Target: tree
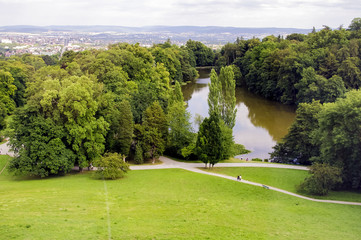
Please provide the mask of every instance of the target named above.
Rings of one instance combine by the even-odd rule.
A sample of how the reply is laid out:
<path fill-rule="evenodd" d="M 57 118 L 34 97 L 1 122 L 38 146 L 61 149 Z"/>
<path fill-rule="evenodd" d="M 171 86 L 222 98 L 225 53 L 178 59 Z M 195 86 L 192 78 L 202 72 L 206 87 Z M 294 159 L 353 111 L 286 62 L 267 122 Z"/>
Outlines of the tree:
<path fill-rule="evenodd" d="M 179 102 L 176 102 L 169 106 L 167 117 L 168 119 L 168 126 L 169 130 L 168 137 L 168 150 L 171 154 L 175 154 L 181 157 L 182 151 L 181 153 L 182 149 L 186 147 L 192 143 L 194 139 L 194 136 L 192 126 L 190 122 L 190 114 L 185 108 L 183 101 Z"/>
<path fill-rule="evenodd" d="M 10 163 L 9 170 L 17 175 L 25 174 L 28 175 L 44 177 L 61 173 L 67 173 L 73 168 L 76 157 L 72 150 L 67 147 L 65 139 L 66 137 L 66 129 L 61 125 L 56 124 L 56 122 L 50 118 L 45 118 L 38 114 L 36 107 L 27 105 L 24 107 L 18 108 L 15 112 L 9 128 L 14 130 L 9 132 L 10 134 L 10 144 L 17 155 Z"/>
<path fill-rule="evenodd" d="M 338 167 L 342 169 L 342 174 L 343 184 L 345 188 L 361 188 L 361 163 L 360 159 L 361 151 L 361 90 L 353 90 L 345 94 L 345 98 L 340 98 L 335 101 L 337 102 L 324 104 L 324 106 L 318 117 L 319 127 L 315 133 L 315 139 L 320 145 L 320 157 L 316 159 L 317 161 L 330 164 L 332 166 Z"/>
<path fill-rule="evenodd" d="M 214 69 L 212 69 L 210 77 L 211 81 L 208 85 L 209 85 L 208 103 L 209 109 L 208 111 L 209 115 L 210 115 L 214 113 L 217 115 L 221 114 L 220 113 L 220 106 L 222 89 L 222 85 Z"/>
<path fill-rule="evenodd" d="M 315 163 L 310 168 L 309 174 L 310 172 L 311 176 L 306 178 L 303 183 L 300 184 L 297 188 L 298 191 L 303 192 L 314 195 L 327 195 L 329 191 L 334 188 L 336 184 L 342 183 L 341 173 L 341 169 L 337 167 L 331 166 L 327 164 Z"/>
<path fill-rule="evenodd" d="M 123 101 L 115 105 L 113 111 L 111 112 L 111 116 L 110 125 L 107 137 L 108 141 L 108 146 L 109 150 L 117 152 L 125 156 L 128 156 L 132 140 L 134 126 L 133 121 L 133 116 L 130 103 L 126 100 Z"/>
<path fill-rule="evenodd" d="M 354 18 L 349 26 L 349 30 L 354 31 L 356 31 L 361 30 L 361 18 Z"/>
<path fill-rule="evenodd" d="M 124 174 L 127 173 L 130 169 L 129 170 L 129 165 L 123 160 L 124 158 L 125 157 L 120 154 L 116 153 L 105 153 L 102 157 L 94 161 L 94 166 L 98 168 L 96 172 L 99 177 L 105 179 L 113 179 L 113 180 L 124 177 Z"/>
<path fill-rule="evenodd" d="M 143 156 L 142 143 L 140 142 L 138 142 L 136 146 L 135 154 L 134 158 L 134 162 L 137 164 L 142 164 L 144 161 Z"/>
<path fill-rule="evenodd" d="M 59 93 L 58 108 L 65 121 L 64 122 L 65 129 L 67 130 L 67 141 L 76 155 L 79 166 L 81 168 L 87 167 L 93 160 L 98 158 L 103 153 L 104 149 L 105 136 L 109 125 L 102 116 L 97 117 L 98 104 L 96 100 L 95 83 L 90 79 L 84 76 L 80 77 L 71 77 L 63 81 L 61 89 Z M 52 107 L 53 93 L 49 90 L 44 97 L 42 103 L 43 108 L 47 109 Z"/>
<path fill-rule="evenodd" d="M 283 138 L 282 142 L 278 143 L 274 146 L 274 150 L 271 154 L 271 159 L 276 162 L 288 163 L 294 161 L 303 164 L 310 164 L 312 157 L 319 155 L 319 141 L 313 141 L 313 131 L 319 128 L 318 119 L 317 117 L 319 112 L 322 110 L 322 106 L 319 101 L 314 101 L 311 103 L 300 103 L 296 112 L 296 120 L 292 125 L 287 135 Z"/>
<path fill-rule="evenodd" d="M 322 103 L 327 102 L 331 102 L 335 101 L 338 97 L 342 97 L 346 91 L 346 89 L 342 80 L 339 76 L 335 75 L 328 79 L 324 78 L 323 76 L 317 75 L 315 70 L 311 67 L 303 69 L 302 78 L 299 82 L 294 85 L 298 89 L 297 98 L 297 103 L 306 102 L 311 102 L 314 100 L 318 100 Z"/>
<path fill-rule="evenodd" d="M 350 57 L 348 58 L 342 62 L 338 70 L 338 74 L 341 76 L 344 81 L 347 88 L 355 88 L 357 89 L 361 87 L 361 71 L 359 66 L 361 66 L 361 60 L 358 58 L 354 57 Z"/>
<path fill-rule="evenodd" d="M 183 100 L 183 95 L 180 84 L 179 82 L 176 82 L 174 86 L 173 92 L 170 97 L 170 104 L 177 102 L 179 102 L 183 103 L 184 99 Z"/>
<path fill-rule="evenodd" d="M 15 93 L 16 87 L 13 83 L 14 82 L 14 78 L 12 77 L 11 73 L 1 70 L 0 71 L 0 102 L 5 105 L 2 107 L 4 114 L 10 114 L 15 108 L 15 103 L 12 97 Z"/>
<path fill-rule="evenodd" d="M 188 40 L 186 44 L 186 48 L 193 53 L 196 62 L 196 66 L 209 66 L 213 65 L 214 58 L 214 54 L 213 51 L 202 43 L 197 41 Z"/>
<path fill-rule="evenodd" d="M 235 108 L 236 104 L 235 89 L 236 88 L 233 70 L 231 65 L 226 67 L 222 67 L 220 73 L 219 77 L 219 81 L 221 85 L 221 91 L 222 95 L 221 96 L 220 109 L 221 117 L 225 124 L 232 130 L 235 124 L 235 120 L 237 109 Z"/>
<path fill-rule="evenodd" d="M 167 133 L 167 118 L 158 102 L 155 102 L 145 110 L 144 115 L 144 124 L 143 122 L 144 130 L 144 137 L 143 144 L 145 153 L 151 158 L 153 163 L 155 163 L 155 160 L 164 152 L 166 143 Z"/>
<path fill-rule="evenodd" d="M 199 159 L 207 166 L 208 163 L 212 166 L 221 160 L 223 160 L 223 156 L 222 133 L 220 126 L 220 119 L 216 114 L 212 113 L 210 117 L 204 119 L 200 127 L 197 138 L 196 147 L 195 151 Z"/>

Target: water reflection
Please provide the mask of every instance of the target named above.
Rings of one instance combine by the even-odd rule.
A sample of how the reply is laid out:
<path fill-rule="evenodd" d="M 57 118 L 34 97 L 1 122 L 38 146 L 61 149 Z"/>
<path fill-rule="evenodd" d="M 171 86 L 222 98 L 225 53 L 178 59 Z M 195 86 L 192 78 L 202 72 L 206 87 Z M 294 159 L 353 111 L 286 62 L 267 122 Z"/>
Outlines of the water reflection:
<path fill-rule="evenodd" d="M 268 158 L 273 146 L 283 137 L 287 134 L 288 129 L 294 120 L 295 116 L 295 110 L 293 107 L 284 105 L 276 102 L 270 101 L 249 92 L 245 89 L 241 88 L 236 88 L 236 106 L 237 110 L 236 123 L 233 131 L 236 142 L 245 145 L 247 149 L 252 150 L 252 153 L 242 157 L 247 158 L 252 158 L 256 157 L 263 158 Z M 208 117 L 208 109 L 207 98 L 209 90 L 208 87 L 210 69 L 200 69 L 199 73 L 200 77 L 194 82 L 182 87 L 182 89 L 185 100 L 188 104 L 188 110 L 194 119 L 195 115 L 199 114 L 204 117 Z M 198 132 L 198 127 L 194 125 L 194 129 Z"/>

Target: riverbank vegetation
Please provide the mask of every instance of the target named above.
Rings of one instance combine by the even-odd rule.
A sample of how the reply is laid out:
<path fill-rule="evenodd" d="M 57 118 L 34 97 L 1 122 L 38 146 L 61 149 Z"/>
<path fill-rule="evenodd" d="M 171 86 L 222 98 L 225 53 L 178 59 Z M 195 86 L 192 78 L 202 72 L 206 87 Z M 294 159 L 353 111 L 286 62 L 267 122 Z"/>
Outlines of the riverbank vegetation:
<path fill-rule="evenodd" d="M 315 168 L 314 175 L 307 180 L 302 186 L 312 192 L 316 189 L 319 194 L 326 194 L 328 186 L 334 189 L 359 189 L 361 185 L 361 172 L 359 131 L 361 123 L 359 110 L 360 106 L 361 68 L 361 18 L 355 18 L 346 30 L 342 27 L 334 30 L 326 26 L 320 31 L 314 30 L 307 35 L 294 33 L 285 38 L 281 37 L 269 36 L 261 40 L 257 39 L 244 40 L 239 39 L 234 43 L 229 43 L 222 48 L 221 52 L 216 55 L 215 65 L 219 68 L 226 65 L 233 65 L 237 85 L 246 87 L 251 91 L 267 98 L 287 104 L 293 104 L 298 105 L 297 116 L 295 121 L 286 137 L 274 147 L 274 151 L 271 155 L 272 160 L 278 162 L 304 164 L 320 163 L 319 167 Z M 321 172 L 340 172 L 342 183 L 336 178 L 321 184 L 320 179 L 315 177 Z"/>
<path fill-rule="evenodd" d="M 285 38 L 269 36 L 261 40 L 255 38 L 247 40 L 239 39 L 234 43 L 227 44 L 218 52 L 213 51 L 200 42 L 189 40 L 185 46 L 179 47 L 170 43 L 156 44 L 150 48 L 122 43 L 110 45 L 107 50 L 89 50 L 81 52 L 66 51 L 60 60 L 27 54 L 0 60 L 0 99 L 0 126 L 10 138 L 10 144 L 18 155 L 10 164 L 10 169 L 16 174 L 43 176 L 68 173 L 76 164 L 81 169 L 94 162 L 107 152 L 116 152 L 139 164 L 150 158 L 153 162 L 163 153 L 178 157 L 197 158 L 211 165 L 239 153 L 240 147 L 235 144 L 232 136 L 235 114 L 234 85 L 244 86 L 250 90 L 267 98 L 287 104 L 298 104 L 297 118 L 284 140 L 276 145 L 272 157 L 273 161 L 305 164 L 320 163 L 325 167 L 338 168 L 341 173 L 342 183 L 334 182 L 333 188 L 352 188 L 357 189 L 361 188 L 360 140 L 360 115 L 361 57 L 361 19 L 353 19 L 348 29 L 341 28 L 333 30 L 326 26 L 319 31 L 314 30 L 306 35 L 294 33 Z M 219 73 L 212 72 L 209 97 L 209 117 L 201 121 L 199 134 L 194 133 L 190 123 L 190 116 L 185 107 L 180 85 L 197 77 L 196 66 L 213 65 Z"/>
<path fill-rule="evenodd" d="M 200 42 L 189 40 L 184 48 L 173 45 L 168 41 L 162 44 L 157 44 L 150 48 L 124 43 L 109 45 L 108 50 L 91 50 L 80 52 L 66 51 L 58 62 L 49 63 L 48 58 L 26 54 L 21 56 L 7 58 L 0 61 L 1 92 L 0 123 L 2 129 L 7 128 L 5 132 L 10 138 L 10 144 L 17 156 L 11 161 L 9 169 L 16 174 L 24 174 L 45 177 L 51 175 L 68 173 L 74 166 L 79 166 L 80 170 L 92 164 L 98 164 L 103 153 L 114 152 L 123 155 L 135 163 L 142 163 L 150 159 L 154 163 L 158 157 L 165 152 L 173 156 L 191 158 L 196 156 L 195 147 L 197 135 L 191 127 L 190 116 L 186 110 L 180 84 L 195 79 L 198 75 L 195 66 L 213 65 L 214 52 Z M 233 83 L 227 90 L 234 96 L 234 79 L 231 75 Z M 229 156 L 235 152 L 228 149 L 223 154 Z M 233 144 L 232 133 L 228 131 L 228 137 Z M 8 124 L 4 123 L 7 118 Z"/>

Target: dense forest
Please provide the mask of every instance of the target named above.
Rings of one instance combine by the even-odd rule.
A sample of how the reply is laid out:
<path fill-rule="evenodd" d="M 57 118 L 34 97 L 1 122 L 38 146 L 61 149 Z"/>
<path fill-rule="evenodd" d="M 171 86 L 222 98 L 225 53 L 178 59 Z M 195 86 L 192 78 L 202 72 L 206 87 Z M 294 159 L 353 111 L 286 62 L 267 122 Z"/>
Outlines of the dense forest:
<path fill-rule="evenodd" d="M 319 187 L 315 182 L 327 181 L 331 187 L 361 188 L 361 128 L 361 64 L 361 18 L 355 18 L 346 30 L 341 26 L 334 30 L 327 26 L 318 31 L 314 30 L 307 35 L 295 33 L 284 37 L 269 36 L 262 39 L 238 39 L 233 43 L 228 43 L 219 51 L 212 50 L 200 42 L 189 40 L 185 46 L 179 47 L 168 42 L 148 48 L 122 43 L 110 45 L 107 50 L 91 50 L 80 52 L 66 51 L 59 61 L 55 56 L 34 56 L 29 54 L 0 59 L 0 127 L 10 139 L 10 143 L 17 155 L 11 162 L 10 169 L 16 173 L 43 176 L 68 172 L 76 165 L 83 168 L 96 161 L 105 153 L 116 153 L 139 164 L 147 160 L 155 161 L 162 153 L 185 158 L 197 158 L 210 165 L 244 151 L 240 145 L 235 144 L 232 136 L 235 114 L 235 100 L 234 93 L 236 85 L 273 100 L 298 106 L 296 120 L 286 137 L 274 147 L 271 159 L 277 162 L 314 165 L 313 176 L 302 187 L 306 190 L 320 193 Z M 199 132 L 195 134 L 190 123 L 190 115 L 186 110 L 180 86 L 198 77 L 196 67 L 212 65 L 216 68 L 211 73 L 210 93 L 208 97 L 209 117 L 201 120 Z M 320 171 L 322 176 L 332 176 L 326 179 L 314 180 Z"/>
<path fill-rule="evenodd" d="M 45 177 L 49 175 L 69 172 L 76 165 L 83 169 L 96 161 L 106 152 L 114 152 L 139 164 L 146 160 L 155 160 L 166 151 L 170 155 L 189 158 L 195 156 L 196 136 L 191 126 L 189 114 L 186 110 L 181 89 L 181 84 L 195 79 L 198 74 L 195 66 L 212 65 L 214 58 L 213 51 L 200 42 L 189 40 L 184 48 L 173 45 L 169 41 L 149 48 L 123 43 L 110 45 L 107 50 L 95 50 L 79 52 L 67 51 L 58 62 L 55 57 L 26 55 L 7 58 L 0 61 L 1 97 L 1 127 L 10 139 L 10 144 L 17 155 L 10 164 L 10 170 L 18 174 L 27 174 Z M 227 146 L 239 146 L 234 144 L 231 130 L 229 130 Z M 234 82 L 233 76 L 229 80 Z"/>
<path fill-rule="evenodd" d="M 296 33 L 289 35 L 285 39 L 281 37 L 269 36 L 261 40 L 257 39 L 244 40 L 239 39 L 234 43 L 227 43 L 215 57 L 215 65 L 217 69 L 228 64 L 233 67 L 237 85 L 245 87 L 251 91 L 267 98 L 287 104 L 298 105 L 296 120 L 283 140 L 274 147 L 274 151 L 271 155 L 271 160 L 284 163 L 311 164 L 315 165 L 315 171 L 312 177 L 302 186 L 306 191 L 321 194 L 325 193 L 321 183 L 324 180 L 323 186 L 350 188 L 361 188 L 361 161 L 360 157 L 361 149 L 361 110 L 361 46 L 361 18 L 355 18 L 346 30 L 341 25 L 339 29 L 333 30 L 327 26 L 319 31 L 314 30 L 306 35 Z M 331 175 L 335 178 L 330 180 L 325 177 Z M 316 176 L 323 176 L 315 180 Z"/>

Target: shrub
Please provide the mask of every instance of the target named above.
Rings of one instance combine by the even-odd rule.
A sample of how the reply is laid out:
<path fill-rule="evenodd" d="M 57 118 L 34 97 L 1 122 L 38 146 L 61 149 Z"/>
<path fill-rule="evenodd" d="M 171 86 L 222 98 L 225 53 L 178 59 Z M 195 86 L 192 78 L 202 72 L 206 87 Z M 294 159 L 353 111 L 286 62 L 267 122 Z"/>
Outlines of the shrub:
<path fill-rule="evenodd" d="M 314 195 L 327 195 L 330 189 L 331 189 L 337 184 L 342 182 L 341 173 L 341 169 L 324 163 L 316 163 L 311 166 L 310 171 L 312 175 L 306 178 L 304 182 L 297 186 L 297 190 L 300 192 L 303 192 Z"/>
<path fill-rule="evenodd" d="M 129 170 L 129 166 L 124 160 L 122 155 L 117 153 L 107 153 L 102 157 L 94 162 L 94 166 L 98 168 L 97 169 L 96 173 L 99 178 L 110 179 L 115 179 L 122 178 Z"/>
<path fill-rule="evenodd" d="M 252 161 L 258 161 L 262 162 L 262 159 L 258 158 L 253 158 Z"/>
<path fill-rule="evenodd" d="M 139 142 L 136 146 L 135 154 L 134 158 L 134 162 L 137 164 L 142 164 L 144 162 L 143 155 L 143 151 L 140 143 Z"/>

